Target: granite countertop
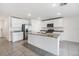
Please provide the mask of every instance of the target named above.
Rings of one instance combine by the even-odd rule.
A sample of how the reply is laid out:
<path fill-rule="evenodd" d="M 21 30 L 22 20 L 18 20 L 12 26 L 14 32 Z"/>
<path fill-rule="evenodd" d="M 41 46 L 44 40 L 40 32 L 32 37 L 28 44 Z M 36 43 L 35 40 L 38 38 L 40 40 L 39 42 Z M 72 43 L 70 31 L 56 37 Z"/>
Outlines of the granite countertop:
<path fill-rule="evenodd" d="M 17 31 L 11 31 L 14 32 L 23 32 L 19 30 L 17 30 L 19 31 L 15 30 Z"/>
<path fill-rule="evenodd" d="M 38 35 L 47 37 L 58 38 L 58 36 L 62 33 L 42 33 L 38 32 L 40 33 L 28 33 L 34 35 Z"/>

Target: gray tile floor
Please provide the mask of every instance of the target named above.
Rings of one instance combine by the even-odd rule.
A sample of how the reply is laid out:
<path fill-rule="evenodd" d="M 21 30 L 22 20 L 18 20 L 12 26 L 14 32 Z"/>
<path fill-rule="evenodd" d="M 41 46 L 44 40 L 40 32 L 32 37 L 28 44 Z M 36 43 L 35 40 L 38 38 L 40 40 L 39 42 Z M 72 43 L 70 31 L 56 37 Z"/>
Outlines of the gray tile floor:
<path fill-rule="evenodd" d="M 41 56 L 28 48 L 23 46 L 23 44 L 27 41 L 21 41 L 13 43 L 10 42 L 4 38 L 0 38 L 0 56 Z M 61 41 L 60 44 L 60 56 L 79 56 L 79 43 L 72 42 L 66 41 Z"/>
<path fill-rule="evenodd" d="M 60 44 L 60 56 L 79 56 L 79 43 L 67 41 L 61 41 Z"/>
<path fill-rule="evenodd" d="M 0 38 L 0 56 L 40 56 L 38 54 L 23 46 L 23 45 L 25 42 L 26 41 L 21 41 L 13 43 L 9 42 L 7 42 L 9 41 L 4 38 Z"/>

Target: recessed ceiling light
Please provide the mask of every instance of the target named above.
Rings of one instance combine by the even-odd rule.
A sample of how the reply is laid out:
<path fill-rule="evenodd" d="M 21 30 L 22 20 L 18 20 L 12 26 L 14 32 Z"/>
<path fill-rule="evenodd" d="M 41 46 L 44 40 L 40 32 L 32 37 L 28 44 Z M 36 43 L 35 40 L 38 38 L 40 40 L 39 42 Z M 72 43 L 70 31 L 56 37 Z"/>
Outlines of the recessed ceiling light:
<path fill-rule="evenodd" d="M 28 13 L 28 16 L 31 16 L 31 13 Z"/>
<path fill-rule="evenodd" d="M 38 19 L 41 19 L 41 17 L 38 17 Z"/>
<path fill-rule="evenodd" d="M 53 7 L 57 7 L 55 6 L 58 4 L 54 3 L 52 5 Z"/>
<path fill-rule="evenodd" d="M 60 11 L 59 13 L 58 11 L 57 15 L 61 15 Z"/>

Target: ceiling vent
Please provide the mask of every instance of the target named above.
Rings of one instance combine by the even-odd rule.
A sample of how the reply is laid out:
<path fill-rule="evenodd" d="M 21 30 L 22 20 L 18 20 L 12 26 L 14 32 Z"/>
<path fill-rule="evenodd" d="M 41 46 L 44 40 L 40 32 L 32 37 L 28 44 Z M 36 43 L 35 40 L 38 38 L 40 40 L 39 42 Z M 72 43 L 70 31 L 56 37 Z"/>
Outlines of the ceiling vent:
<path fill-rule="evenodd" d="M 64 6 L 68 4 L 69 3 L 60 3 L 60 6 Z"/>

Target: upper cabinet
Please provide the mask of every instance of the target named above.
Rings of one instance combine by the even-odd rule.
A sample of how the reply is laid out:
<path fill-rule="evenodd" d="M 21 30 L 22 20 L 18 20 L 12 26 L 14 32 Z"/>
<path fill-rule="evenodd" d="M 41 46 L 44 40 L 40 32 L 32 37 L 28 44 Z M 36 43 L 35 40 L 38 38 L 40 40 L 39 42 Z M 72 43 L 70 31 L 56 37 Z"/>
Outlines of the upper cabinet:
<path fill-rule="evenodd" d="M 54 25 L 54 27 L 63 27 L 63 23 L 64 23 L 63 19 L 58 19 L 53 21 Z"/>
<path fill-rule="evenodd" d="M 28 24 L 28 20 L 16 18 L 11 18 L 11 29 L 14 30 L 21 30 L 22 28 L 22 24 Z"/>
<path fill-rule="evenodd" d="M 47 30 L 48 29 L 47 24 L 52 24 L 52 22 L 54 27 L 50 27 L 55 29 L 53 30 L 63 30 L 64 28 L 64 22 L 63 18 L 59 19 L 51 20 L 46 21 L 42 21 L 42 30 Z"/>
<path fill-rule="evenodd" d="M 41 20 L 36 19 L 32 19 L 31 22 L 31 24 L 32 28 L 31 26 L 32 32 L 40 32 L 41 28 Z"/>
<path fill-rule="evenodd" d="M 47 27 L 47 24 L 49 24 L 53 23 L 54 25 L 54 27 L 63 27 L 63 23 L 64 23 L 63 19 L 56 19 L 56 20 L 44 21 L 42 21 L 42 27 Z"/>
<path fill-rule="evenodd" d="M 14 18 L 10 19 L 12 20 L 12 27 L 21 27 L 23 23 L 24 24 L 28 24 L 28 20 L 20 19 Z"/>

